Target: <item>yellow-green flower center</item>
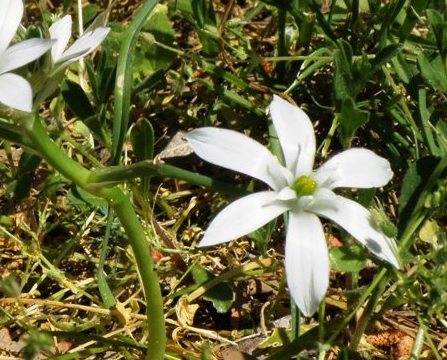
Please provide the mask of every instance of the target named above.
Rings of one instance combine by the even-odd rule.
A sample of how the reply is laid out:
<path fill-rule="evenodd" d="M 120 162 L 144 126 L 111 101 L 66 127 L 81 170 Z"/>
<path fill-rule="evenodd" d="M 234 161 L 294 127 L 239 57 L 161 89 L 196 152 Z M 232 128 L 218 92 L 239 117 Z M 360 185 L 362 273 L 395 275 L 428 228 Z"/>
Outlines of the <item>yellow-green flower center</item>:
<path fill-rule="evenodd" d="M 316 181 L 308 177 L 308 176 L 303 175 L 296 179 L 292 186 L 290 187 L 294 190 L 298 197 L 312 195 L 315 191 L 317 187 L 317 185 Z"/>

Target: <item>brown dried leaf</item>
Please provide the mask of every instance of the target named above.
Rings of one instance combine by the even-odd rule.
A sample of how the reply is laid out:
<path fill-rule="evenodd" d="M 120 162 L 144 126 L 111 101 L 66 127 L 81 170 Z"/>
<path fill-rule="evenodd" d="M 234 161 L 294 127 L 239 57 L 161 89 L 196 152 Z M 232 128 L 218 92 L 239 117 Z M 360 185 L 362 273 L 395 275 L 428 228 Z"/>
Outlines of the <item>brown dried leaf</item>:
<path fill-rule="evenodd" d="M 184 325 L 189 326 L 193 324 L 194 316 L 199 306 L 198 304 L 190 304 L 187 296 L 182 296 L 179 300 L 176 306 L 176 312 L 178 321 L 181 325 L 186 326 Z"/>

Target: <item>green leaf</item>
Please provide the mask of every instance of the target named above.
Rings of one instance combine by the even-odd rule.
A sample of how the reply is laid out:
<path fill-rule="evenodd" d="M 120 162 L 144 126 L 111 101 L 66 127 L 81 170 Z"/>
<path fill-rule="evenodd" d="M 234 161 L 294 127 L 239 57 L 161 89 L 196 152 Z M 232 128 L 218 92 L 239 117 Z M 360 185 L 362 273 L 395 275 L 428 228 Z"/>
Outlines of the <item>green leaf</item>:
<path fill-rule="evenodd" d="M 153 158 L 154 136 L 154 131 L 152 126 L 149 120 L 144 118 L 139 118 L 135 124 L 132 128 L 130 134 L 130 139 L 135 156 L 137 161 L 150 160 Z"/>
<path fill-rule="evenodd" d="M 57 201 L 57 192 L 61 189 L 69 184 L 69 181 L 61 175 L 59 173 L 55 172 L 55 173 L 50 174 L 45 181 L 43 186 L 41 190 L 40 189 L 39 197 L 46 197 L 50 198 L 55 204 Z"/>
<path fill-rule="evenodd" d="M 149 15 L 157 4 L 159 0 L 147 0 L 142 6 L 138 12 L 134 20 L 124 35 L 119 54 L 114 94 L 115 98 L 114 109 L 115 109 L 112 138 L 112 163 L 115 164 L 119 163 L 121 153 L 128 127 L 130 102 L 131 98 L 132 78 L 132 54 L 135 48 L 140 31 Z"/>
<path fill-rule="evenodd" d="M 418 64 L 422 75 L 427 82 L 431 85 L 433 89 L 446 93 L 447 93 L 447 72 L 440 56 L 436 57 L 434 60 L 430 61 L 425 53 L 420 53 L 417 58 Z"/>
<path fill-rule="evenodd" d="M 342 103 L 341 109 L 341 113 L 338 114 L 340 126 L 341 135 L 344 143 L 349 144 L 358 129 L 369 121 L 369 112 L 367 111 L 358 109 L 355 104 L 353 98 L 346 98 Z"/>
<path fill-rule="evenodd" d="M 29 196 L 33 185 L 33 179 L 35 172 L 40 164 L 42 160 L 38 155 L 32 154 L 28 152 L 24 152 L 21 157 L 19 163 L 16 176 L 16 180 L 9 185 L 8 190 L 14 192 L 13 199 L 17 203 L 23 200 Z"/>
<path fill-rule="evenodd" d="M 302 20 L 299 25 L 299 31 L 298 46 L 301 47 L 306 47 L 310 44 L 314 30 L 315 26 L 315 19 L 316 17 L 314 13 L 310 12 L 308 13 L 304 13 L 303 16 Z"/>
<path fill-rule="evenodd" d="M 88 97 L 80 85 L 70 80 L 64 80 L 61 86 L 61 93 L 64 100 L 67 104 L 69 108 L 79 119 L 84 120 L 91 117 L 96 115 L 95 111 L 92 106 Z"/>
<path fill-rule="evenodd" d="M 441 228 L 436 221 L 437 220 L 427 220 L 423 225 L 419 231 L 419 236 L 421 240 L 427 243 L 429 243 L 436 246 L 437 245 L 439 236 L 441 232 Z"/>
<path fill-rule="evenodd" d="M 329 248 L 329 255 L 331 263 L 332 268 L 339 271 L 344 272 L 358 272 L 362 270 L 365 266 L 365 252 L 360 246 L 354 245 L 352 246 L 345 246 L 334 248 Z"/>
<path fill-rule="evenodd" d="M 438 134 L 437 138 L 439 146 L 442 147 L 443 154 L 447 154 L 447 126 L 446 122 L 442 121 L 438 121 L 436 125 L 436 130 Z"/>
<path fill-rule="evenodd" d="M 440 12 L 434 9 L 427 9 L 426 12 L 428 21 L 431 27 L 439 50 L 442 56 L 447 52 L 447 21 L 444 20 L 444 18 Z"/>
<path fill-rule="evenodd" d="M 318 23 L 325 34 L 326 36 L 334 42 L 337 42 L 337 37 L 334 32 L 331 26 L 331 25 L 326 19 L 325 15 L 322 13 L 321 8 L 321 2 L 316 0 L 310 0 L 310 4 L 312 11 L 316 14 L 316 18 Z M 288 3 L 291 1 L 285 1 Z"/>
<path fill-rule="evenodd" d="M 433 109 L 427 106 L 427 96 L 425 87 L 418 90 L 418 115 L 420 119 L 420 123 L 425 125 L 422 128 L 423 133 L 425 136 L 425 141 L 429 150 L 432 155 L 439 156 L 443 156 L 443 149 L 440 148 L 437 143 L 438 138 L 437 134 L 433 129 L 430 122 L 431 118 L 433 114 Z M 439 140 L 443 139 L 439 135 Z"/>
<path fill-rule="evenodd" d="M 136 87 L 133 90 L 135 95 L 143 93 L 147 93 L 152 91 L 156 89 L 162 89 L 167 87 L 166 71 L 160 69 L 160 70 L 155 71 L 147 77 Z"/>
<path fill-rule="evenodd" d="M 208 25 L 212 25 L 217 26 L 216 19 L 212 0 L 196 0 L 191 3 L 193 13 L 199 27 L 202 28 Z"/>
<path fill-rule="evenodd" d="M 370 210 L 370 224 L 379 231 L 391 238 L 395 238 L 397 235 L 397 229 L 395 225 L 391 221 L 384 210 L 380 205 L 375 205 Z"/>
<path fill-rule="evenodd" d="M 96 208 L 100 208 L 103 212 L 103 213 L 107 213 L 108 204 L 107 201 L 101 198 L 97 197 L 77 186 L 73 186 L 70 190 L 68 194 L 68 198 L 72 204 L 80 207 L 81 208 L 86 207 L 84 206 L 89 205 Z"/>
<path fill-rule="evenodd" d="M 225 313 L 230 309 L 233 302 L 233 290 L 228 284 L 224 283 L 220 283 L 213 287 L 206 292 L 202 297 L 206 300 L 211 301 L 215 309 L 220 313 Z M 194 265 L 191 269 L 191 273 L 197 285 L 201 285 L 215 278 L 215 276 L 202 267 L 198 265 Z"/>
<path fill-rule="evenodd" d="M 194 2 L 190 0 L 175 0 L 172 6 L 175 11 L 177 11 L 185 16 L 193 18 L 193 10 L 192 6 Z"/>
<path fill-rule="evenodd" d="M 82 8 L 83 16 L 83 22 L 85 26 L 87 24 L 94 19 L 97 14 L 98 14 L 99 10 L 98 6 L 95 4 L 88 4 Z"/>
<path fill-rule="evenodd" d="M 406 84 L 407 84 L 411 81 L 410 80 L 414 74 L 414 70 L 409 65 L 404 57 L 400 54 L 396 55 L 398 56 L 392 58 L 391 61 L 392 64 L 395 72 L 399 79 Z"/>
<path fill-rule="evenodd" d="M 400 37 L 401 41 L 407 38 L 411 33 L 418 20 L 422 16 L 422 12 L 426 7 L 428 0 L 411 0 L 407 7 L 407 13 L 404 21 L 401 27 L 400 32 Z"/>
<path fill-rule="evenodd" d="M 100 121 L 86 94 L 79 84 L 69 80 L 64 80 L 61 87 L 61 92 L 63 97 L 69 108 L 88 128 L 96 138 L 106 145 L 110 143 L 104 127 Z"/>
<path fill-rule="evenodd" d="M 73 0 L 63 0 L 62 2 L 63 4 L 64 12 L 66 12 L 70 10 L 71 10 L 72 6 Z"/>
<path fill-rule="evenodd" d="M 276 226 L 276 219 L 275 219 L 264 226 L 250 233 L 248 236 L 254 243 L 256 247 L 260 252 L 261 254 L 266 255 L 267 255 L 267 245 L 271 238 Z"/>
<path fill-rule="evenodd" d="M 392 44 L 385 47 L 381 50 L 379 51 L 375 57 L 371 62 L 371 67 L 370 74 L 372 74 L 379 70 L 380 70 L 381 66 L 387 63 L 388 62 L 398 54 L 399 54 L 403 46 L 402 44 Z"/>
<path fill-rule="evenodd" d="M 158 4 L 154 9 L 144 24 L 140 37 L 136 51 L 136 56 L 134 70 L 147 74 L 159 70 L 167 70 L 173 63 L 177 56 L 176 52 L 169 49 L 175 41 L 175 32 L 171 22 L 168 16 L 168 6 Z"/>
<path fill-rule="evenodd" d="M 101 297 L 103 301 L 103 306 L 108 309 L 112 308 L 117 306 L 116 299 L 109 286 L 106 275 L 104 269 L 105 264 L 108 253 L 110 249 L 109 243 L 110 239 L 112 225 L 114 220 L 112 210 L 109 208 L 108 210 L 106 231 L 103 238 L 102 238 L 100 250 L 100 256 L 97 271 L 97 277 L 98 289 L 100 293 Z M 121 309 L 114 309 L 119 312 Z"/>
<path fill-rule="evenodd" d="M 220 52 L 219 44 L 217 40 L 218 34 L 217 27 L 210 25 L 206 25 L 204 29 L 196 29 L 197 32 L 202 45 L 202 49 L 205 55 L 210 57 L 215 56 Z"/>
<path fill-rule="evenodd" d="M 152 126 L 149 120 L 144 118 L 139 118 L 131 129 L 130 134 L 130 140 L 137 161 L 149 160 L 153 159 L 154 145 L 154 131 Z M 141 182 L 142 192 L 143 196 L 147 196 L 150 188 L 150 176 L 142 177 L 142 184 Z"/>
<path fill-rule="evenodd" d="M 217 40 L 217 24 L 212 0 L 197 0 L 192 2 L 192 6 L 193 16 L 192 23 L 197 33 L 202 44 L 202 51 L 208 56 L 213 56 L 218 54 L 220 50 L 219 44 Z"/>
<path fill-rule="evenodd" d="M 403 180 L 399 202 L 399 221 L 398 228 L 400 233 L 404 229 L 413 211 L 420 202 L 420 198 L 423 194 L 426 185 L 436 167 L 440 161 L 440 158 L 432 156 L 427 156 L 419 159 L 415 163 L 411 164 L 406 173 Z"/>
<path fill-rule="evenodd" d="M 350 98 L 354 96 L 352 88 L 354 83 L 352 76 L 352 49 L 349 43 L 343 40 L 337 41 L 338 49 L 334 53 L 335 67 L 334 90 L 334 95 L 337 100 L 342 101 L 347 98 Z"/>
<path fill-rule="evenodd" d="M 116 65 L 113 61 L 112 57 L 108 55 L 109 51 L 103 47 L 103 49 L 99 55 L 96 64 L 96 68 L 94 68 L 93 63 L 87 58 L 85 62 L 90 84 L 92 89 L 92 93 L 95 98 L 96 104 L 105 104 L 113 92 L 113 88 L 116 74 Z M 114 35 L 114 32 L 110 33 Z"/>
<path fill-rule="evenodd" d="M 283 346 L 290 343 L 293 339 L 292 338 L 293 336 L 291 331 L 287 331 L 287 329 L 279 327 L 278 327 L 273 330 L 273 332 L 267 338 L 260 342 L 257 346 L 257 348 L 262 349 L 267 349 L 267 348 Z"/>

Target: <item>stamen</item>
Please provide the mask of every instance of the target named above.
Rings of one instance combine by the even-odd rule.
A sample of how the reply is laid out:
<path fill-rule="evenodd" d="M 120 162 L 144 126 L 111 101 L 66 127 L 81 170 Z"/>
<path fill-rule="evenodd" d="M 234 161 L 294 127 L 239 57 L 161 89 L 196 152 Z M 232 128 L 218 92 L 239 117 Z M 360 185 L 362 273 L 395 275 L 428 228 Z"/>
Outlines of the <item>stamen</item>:
<path fill-rule="evenodd" d="M 316 181 L 307 176 L 303 175 L 302 175 L 292 184 L 291 188 L 294 190 L 298 197 L 312 195 L 315 191 L 317 187 L 317 185 Z"/>

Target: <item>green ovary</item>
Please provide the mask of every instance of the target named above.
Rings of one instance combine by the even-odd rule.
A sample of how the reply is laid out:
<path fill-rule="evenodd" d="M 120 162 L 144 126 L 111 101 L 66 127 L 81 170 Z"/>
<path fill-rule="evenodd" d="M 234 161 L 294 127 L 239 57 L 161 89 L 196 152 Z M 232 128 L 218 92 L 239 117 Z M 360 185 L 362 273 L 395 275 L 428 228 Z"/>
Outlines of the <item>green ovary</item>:
<path fill-rule="evenodd" d="M 298 197 L 312 195 L 315 191 L 317 187 L 317 185 L 316 181 L 308 177 L 308 176 L 303 175 L 296 179 L 292 186 L 290 187 L 294 190 Z"/>

